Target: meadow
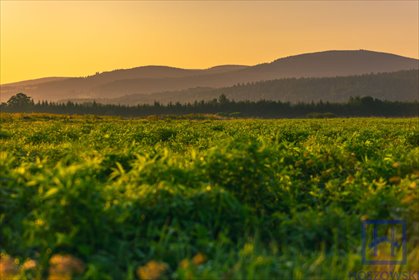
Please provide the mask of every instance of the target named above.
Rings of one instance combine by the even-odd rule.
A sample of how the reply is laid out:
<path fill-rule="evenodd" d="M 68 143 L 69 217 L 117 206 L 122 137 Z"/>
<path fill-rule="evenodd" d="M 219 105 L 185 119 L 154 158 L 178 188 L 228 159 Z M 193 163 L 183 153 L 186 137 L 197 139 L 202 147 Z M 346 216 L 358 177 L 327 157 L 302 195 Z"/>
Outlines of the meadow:
<path fill-rule="evenodd" d="M 394 271 L 419 271 L 419 119 L 356 118 L 259 120 L 255 119 L 221 119 L 214 117 L 175 119 L 168 118 L 128 119 L 113 117 L 75 116 L 36 114 L 3 114 L 0 119 L 0 245 L 2 278 L 15 279 L 305 279 L 355 279 L 354 271 L 382 269 L 362 264 L 362 221 L 369 219 L 401 219 L 407 223 L 408 248 L 406 265 L 391 266 Z"/>

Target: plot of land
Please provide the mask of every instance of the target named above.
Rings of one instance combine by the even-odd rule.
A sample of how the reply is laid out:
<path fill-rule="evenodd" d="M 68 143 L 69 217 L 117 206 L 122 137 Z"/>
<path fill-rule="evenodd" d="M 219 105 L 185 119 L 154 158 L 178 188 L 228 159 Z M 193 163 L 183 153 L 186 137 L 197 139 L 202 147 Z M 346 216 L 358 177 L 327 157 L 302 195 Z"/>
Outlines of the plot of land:
<path fill-rule="evenodd" d="M 417 119 L 249 120 L 145 120 L 126 120 L 111 118 L 40 115 L 3 115 L 1 119 L 0 144 L 0 249 L 3 263 L 11 266 L 7 273 L 23 276 L 70 275 L 84 279 L 167 279 L 254 279 L 346 279 L 351 272 L 363 269 L 361 251 L 361 222 L 366 219 L 398 219 L 406 222 L 408 241 L 407 264 L 400 269 L 408 271 L 417 270 L 418 245 L 419 197 L 419 127 Z M 16 257 L 20 262 L 9 262 Z"/>

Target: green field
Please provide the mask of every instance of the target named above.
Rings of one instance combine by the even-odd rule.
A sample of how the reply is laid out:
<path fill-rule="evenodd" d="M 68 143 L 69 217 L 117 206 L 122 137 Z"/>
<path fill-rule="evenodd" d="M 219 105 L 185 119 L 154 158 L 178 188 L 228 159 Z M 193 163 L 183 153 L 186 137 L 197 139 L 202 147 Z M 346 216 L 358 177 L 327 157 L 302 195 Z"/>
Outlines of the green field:
<path fill-rule="evenodd" d="M 407 264 L 392 266 L 397 271 L 419 271 L 419 126 L 418 119 L 379 119 L 267 120 L 227 120 L 211 118 L 191 119 L 146 119 L 126 120 L 114 118 L 2 114 L 0 136 L 0 251 L 2 255 L 2 273 L 16 279 L 44 279 L 53 274 L 53 279 L 105 279 L 348 279 L 353 271 L 380 270 L 384 267 L 362 265 L 362 220 L 373 219 L 401 219 L 407 223 Z"/>

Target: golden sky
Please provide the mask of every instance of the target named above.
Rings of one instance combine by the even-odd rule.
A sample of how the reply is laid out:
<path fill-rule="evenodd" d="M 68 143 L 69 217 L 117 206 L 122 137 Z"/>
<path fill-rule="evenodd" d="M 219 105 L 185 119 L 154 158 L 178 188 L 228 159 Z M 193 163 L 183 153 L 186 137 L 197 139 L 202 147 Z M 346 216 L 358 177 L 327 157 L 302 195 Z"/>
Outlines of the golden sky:
<path fill-rule="evenodd" d="M 300 53 L 334 49 L 364 49 L 388 52 L 418 58 L 419 37 L 418 18 L 419 10 L 418 1 L 236 1 L 232 2 L 214 1 L 185 1 L 181 2 L 133 1 L 30 1 L 0 0 L 1 6 L 1 46 L 0 83 L 4 83 L 49 76 L 84 76 L 104 71 L 148 65 L 165 65 L 188 68 L 205 68 L 222 64 L 242 64 L 251 65 L 263 62 L 268 62 L 281 57 Z"/>

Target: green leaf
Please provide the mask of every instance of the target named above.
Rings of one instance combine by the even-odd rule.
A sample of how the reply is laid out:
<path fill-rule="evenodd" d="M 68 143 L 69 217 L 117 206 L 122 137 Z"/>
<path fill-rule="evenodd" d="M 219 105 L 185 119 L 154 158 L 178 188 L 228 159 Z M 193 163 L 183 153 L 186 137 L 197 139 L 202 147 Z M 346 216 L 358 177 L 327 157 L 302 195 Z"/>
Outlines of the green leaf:
<path fill-rule="evenodd" d="M 49 198 L 55 195 L 59 190 L 59 189 L 55 187 L 56 188 L 52 188 L 47 191 L 44 196 L 44 200 L 45 199 Z"/>

